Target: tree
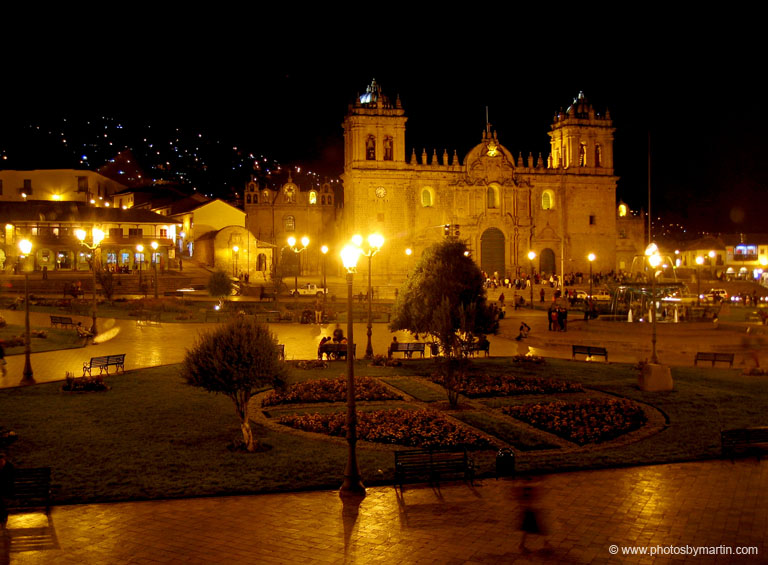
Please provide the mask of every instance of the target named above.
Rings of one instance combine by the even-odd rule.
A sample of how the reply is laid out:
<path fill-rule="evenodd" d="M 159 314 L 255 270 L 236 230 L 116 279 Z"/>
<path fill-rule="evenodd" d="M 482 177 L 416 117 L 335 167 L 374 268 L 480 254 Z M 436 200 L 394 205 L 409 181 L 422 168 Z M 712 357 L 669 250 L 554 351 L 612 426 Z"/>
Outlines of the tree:
<path fill-rule="evenodd" d="M 473 340 L 479 334 L 495 333 L 498 325 L 486 301 L 482 272 L 467 254 L 467 248 L 464 243 L 452 240 L 445 240 L 428 248 L 399 293 L 394 308 L 393 318 L 389 326 L 392 331 L 403 330 L 413 333 L 431 335 L 437 342 L 445 357 L 440 366 L 451 404 L 455 405 L 458 399 L 457 385 L 465 374 L 466 364 L 462 359 L 462 345 Z"/>
<path fill-rule="evenodd" d="M 183 363 L 182 376 L 189 384 L 200 387 L 210 392 L 224 394 L 233 401 L 240 423 L 246 450 L 253 452 L 258 448 L 258 442 L 254 439 L 249 417 L 249 402 L 253 395 L 267 386 L 283 388 L 285 380 L 285 371 L 278 357 L 279 352 L 276 339 L 265 326 L 245 317 L 238 317 L 219 328 L 198 338 L 192 349 L 188 351 Z"/>
<path fill-rule="evenodd" d="M 223 298 L 230 295 L 232 291 L 232 281 L 228 274 L 222 270 L 217 270 L 212 272 L 208 282 L 208 291 L 211 297 L 219 299 L 220 305 Z"/>
<path fill-rule="evenodd" d="M 112 272 L 99 266 L 96 272 L 96 277 L 101 287 L 106 300 L 111 303 L 113 299 L 114 293 L 115 280 Z"/>

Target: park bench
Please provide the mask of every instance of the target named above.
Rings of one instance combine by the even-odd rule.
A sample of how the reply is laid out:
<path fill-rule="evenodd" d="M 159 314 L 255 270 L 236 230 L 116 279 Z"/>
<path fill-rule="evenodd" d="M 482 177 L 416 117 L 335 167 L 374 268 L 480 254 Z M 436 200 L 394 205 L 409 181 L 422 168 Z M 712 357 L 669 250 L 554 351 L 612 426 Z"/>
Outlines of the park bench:
<path fill-rule="evenodd" d="M 51 315 L 50 318 L 50 322 L 52 327 L 72 327 L 72 328 L 76 327 L 76 323 L 70 317 Z"/>
<path fill-rule="evenodd" d="M 326 343 L 320 348 L 321 358 L 324 353 L 328 360 L 335 359 L 346 358 L 348 344 L 336 343 Z M 356 344 L 352 344 L 353 358 L 356 358 Z"/>
<path fill-rule="evenodd" d="M 275 323 L 280 321 L 280 311 L 267 311 L 265 312 L 260 312 L 254 313 L 254 317 L 256 322 L 263 323 Z"/>
<path fill-rule="evenodd" d="M 45 509 L 46 514 L 50 514 L 51 490 L 51 468 L 46 466 L 41 468 L 15 468 L 13 472 L 13 490 L 6 498 L 8 509 Z"/>
<path fill-rule="evenodd" d="M 733 367 L 734 355 L 733 353 L 724 353 L 702 352 L 697 352 L 695 358 L 694 364 L 696 367 L 699 361 L 706 361 L 712 363 L 712 367 L 714 367 L 716 362 L 728 362 L 730 367 Z"/>
<path fill-rule="evenodd" d="M 442 475 L 461 474 L 472 484 L 474 476 L 474 462 L 464 447 L 453 447 L 451 448 L 443 448 L 400 450 L 394 452 L 395 462 L 395 480 L 402 490 L 404 481 L 409 477 L 426 478 L 430 484 L 437 483 Z"/>
<path fill-rule="evenodd" d="M 469 343 L 462 346 L 462 352 L 466 357 L 473 356 L 473 357 L 480 352 L 485 352 L 485 356 L 488 357 L 489 353 L 490 343 L 486 341 L 487 342 L 482 343 L 478 342 Z"/>
<path fill-rule="evenodd" d="M 721 443 L 723 457 L 728 455 L 732 458 L 739 452 L 747 454 L 754 453 L 759 458 L 760 452 L 768 451 L 768 427 L 754 427 L 748 428 L 725 430 L 721 432 Z"/>
<path fill-rule="evenodd" d="M 597 356 L 602 356 L 607 363 L 607 352 L 606 348 L 602 347 L 595 346 L 577 345 L 572 345 L 572 359 L 575 359 L 576 355 L 585 355 L 587 359 Z"/>
<path fill-rule="evenodd" d="M 138 312 L 136 323 L 137 326 L 141 326 L 154 325 L 161 326 L 161 312 L 143 311 L 143 310 Z"/>
<path fill-rule="evenodd" d="M 83 377 L 87 372 L 90 377 L 91 375 L 91 371 L 97 367 L 99 370 L 99 374 L 106 372 L 109 376 L 109 367 L 113 365 L 116 369 L 121 369 L 124 373 L 124 361 L 126 354 L 119 354 L 117 355 L 110 355 L 91 358 L 89 362 L 84 363 L 83 368 Z"/>
<path fill-rule="evenodd" d="M 389 345 L 389 357 L 391 358 L 394 353 L 398 352 L 402 352 L 406 358 L 411 358 L 414 351 L 415 352 L 419 352 L 423 358 L 425 355 L 425 343 L 415 342 L 400 342 Z"/>

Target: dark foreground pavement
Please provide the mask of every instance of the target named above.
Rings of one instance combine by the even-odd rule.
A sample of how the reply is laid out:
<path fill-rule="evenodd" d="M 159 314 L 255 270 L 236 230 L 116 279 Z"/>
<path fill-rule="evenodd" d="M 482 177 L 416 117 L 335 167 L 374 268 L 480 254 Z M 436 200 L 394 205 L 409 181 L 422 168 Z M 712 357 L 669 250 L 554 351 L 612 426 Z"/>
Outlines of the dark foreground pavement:
<path fill-rule="evenodd" d="M 49 521 L 43 514 L 12 514 L 4 539 L 2 563 L 120 564 L 125 563 L 450 563 L 761 563 L 768 559 L 768 465 L 749 458 L 737 461 L 710 461 L 545 475 L 528 481 L 483 479 L 473 486 L 463 483 L 447 483 L 437 490 L 425 485 L 406 486 L 404 494 L 391 487 L 370 488 L 362 503 L 345 505 L 334 491 L 54 507 Z M 533 505 L 547 534 L 527 537 L 528 553 L 520 550 L 522 510 L 520 495 L 523 485 L 533 486 L 535 497 Z M 647 551 L 647 555 L 625 555 L 627 551 Z M 753 553 L 746 556 L 737 555 L 741 550 Z"/>

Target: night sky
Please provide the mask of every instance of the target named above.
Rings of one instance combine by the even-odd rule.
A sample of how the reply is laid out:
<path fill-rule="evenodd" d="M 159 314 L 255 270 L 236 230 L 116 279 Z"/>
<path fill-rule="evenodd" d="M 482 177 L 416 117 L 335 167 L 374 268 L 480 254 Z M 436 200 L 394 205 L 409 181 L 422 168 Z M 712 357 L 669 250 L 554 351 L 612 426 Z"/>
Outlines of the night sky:
<path fill-rule="evenodd" d="M 25 89 L 4 89 L 0 139 L 5 146 L 12 145 L 14 127 L 42 117 L 108 115 L 126 122 L 204 131 L 207 138 L 279 161 L 283 166 L 297 164 L 329 176 L 342 173 L 343 132 L 341 126 L 348 105 L 375 77 L 391 99 L 399 94 L 407 114 L 406 151 L 457 150 L 461 158 L 479 141 L 485 125 L 486 105 L 501 142 L 514 153 L 548 155 L 548 130 L 554 114 L 582 91 L 599 112 L 609 108 L 616 128 L 615 159 L 619 197 L 634 209 L 647 208 L 648 134 L 651 138 L 653 211 L 667 222 L 679 221 L 690 229 L 714 232 L 762 231 L 768 172 L 768 137 L 761 82 L 763 49 L 755 50 L 740 38 L 719 39 L 719 34 L 678 37 L 670 25 L 654 30 L 653 49 L 642 48 L 639 36 L 622 37 L 621 31 L 578 46 L 573 53 L 546 41 L 482 44 L 446 51 L 452 44 L 446 38 L 439 49 L 427 43 L 402 48 L 383 56 L 368 56 L 310 41 L 301 53 L 288 56 L 267 41 L 236 41 L 223 45 L 163 43 L 106 51 L 82 65 L 66 49 L 43 60 L 17 59 L 10 61 L 7 84 L 23 84 Z"/>

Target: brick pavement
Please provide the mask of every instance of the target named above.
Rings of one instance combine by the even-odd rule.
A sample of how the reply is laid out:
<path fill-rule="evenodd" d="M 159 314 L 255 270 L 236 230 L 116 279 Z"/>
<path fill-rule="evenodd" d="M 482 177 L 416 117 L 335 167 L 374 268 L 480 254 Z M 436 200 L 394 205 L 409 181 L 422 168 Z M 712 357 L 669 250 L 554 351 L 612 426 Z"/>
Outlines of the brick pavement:
<path fill-rule="evenodd" d="M 484 479 L 472 487 L 464 483 L 450 483 L 437 490 L 425 485 L 407 485 L 402 496 L 392 487 L 372 487 L 360 505 L 345 505 L 334 491 L 54 507 L 49 525 L 43 515 L 11 515 L 5 540 L 5 562 L 13 564 L 52 563 L 77 564 L 168 563 L 436 563 L 445 564 L 536 563 L 697 563 L 766 562 L 768 527 L 768 466 L 753 459 L 735 461 L 709 461 L 544 475 L 530 481 Z M 759 554 L 751 557 L 721 556 L 633 557 L 609 554 L 610 545 L 626 546 L 757 547 Z M 535 506 L 548 535 L 528 537 L 528 554 L 519 549 L 522 510 L 517 498 L 522 484 L 533 484 L 539 497 Z"/>

